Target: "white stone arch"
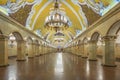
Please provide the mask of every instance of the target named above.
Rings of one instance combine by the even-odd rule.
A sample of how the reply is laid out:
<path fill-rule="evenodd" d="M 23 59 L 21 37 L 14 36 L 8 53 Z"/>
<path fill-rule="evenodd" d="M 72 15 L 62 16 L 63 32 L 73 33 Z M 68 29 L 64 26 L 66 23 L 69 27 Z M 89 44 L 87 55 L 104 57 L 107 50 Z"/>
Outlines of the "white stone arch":
<path fill-rule="evenodd" d="M 108 30 L 106 35 L 109 36 L 114 36 L 115 38 L 115 56 L 118 60 L 120 57 L 119 58 L 120 54 L 120 20 L 119 20 L 115 22 Z"/>
<path fill-rule="evenodd" d="M 36 44 L 39 44 L 39 42 L 36 38 L 33 42 Z"/>
<path fill-rule="evenodd" d="M 113 35 L 113 36 L 117 34 L 120 29 L 120 20 L 119 20 L 113 24 L 108 30 L 106 35 Z"/>
<path fill-rule="evenodd" d="M 25 40 L 26 42 L 26 50 L 25 48 L 26 52 L 25 50 L 26 55 L 28 55 L 28 57 L 32 57 L 31 56 L 33 52 L 32 48 L 33 50 L 33 39 L 29 36 L 27 36 Z"/>
<path fill-rule="evenodd" d="M 87 43 L 88 42 L 88 38 L 86 37 L 84 37 L 82 41 L 82 43 Z"/>
<path fill-rule="evenodd" d="M 92 41 L 98 41 L 99 37 L 100 37 L 100 33 L 96 31 L 96 32 L 93 33 L 90 39 Z"/>
<path fill-rule="evenodd" d="M 17 57 L 17 60 L 19 61 L 23 60 L 22 61 L 26 60 L 25 56 L 26 58 L 25 53 L 25 42 L 23 38 L 23 37 L 20 32 L 16 31 L 11 32 L 9 35 L 12 34 L 14 36 L 17 43 L 16 49 L 17 49 L 16 53 Z"/>
<path fill-rule="evenodd" d="M 79 38 L 78 42 L 78 46 L 81 42 L 81 41 Z"/>
<path fill-rule="evenodd" d="M 23 39 L 22 35 L 18 32 L 13 32 L 11 33 L 15 36 L 16 40 L 16 41 L 23 40 Z"/>
<path fill-rule="evenodd" d="M 27 42 L 29 43 L 33 43 L 33 40 L 29 35 L 26 39 Z"/>

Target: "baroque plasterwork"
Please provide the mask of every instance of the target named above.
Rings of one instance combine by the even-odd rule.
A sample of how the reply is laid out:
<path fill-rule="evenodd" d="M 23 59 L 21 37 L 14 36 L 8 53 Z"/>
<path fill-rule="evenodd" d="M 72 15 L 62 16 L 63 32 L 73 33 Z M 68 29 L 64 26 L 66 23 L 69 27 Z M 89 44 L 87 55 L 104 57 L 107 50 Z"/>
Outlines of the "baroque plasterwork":
<path fill-rule="evenodd" d="M 119 2 L 119 0 L 60 0 L 61 4 L 61 7 L 64 8 L 65 11 L 67 16 L 69 17 L 72 22 L 72 26 L 66 31 L 63 31 L 64 34 L 66 34 L 65 39 L 65 41 L 71 40 L 73 37 L 74 36 L 80 33 L 86 29 L 89 25 L 88 26 L 88 21 L 85 14 L 82 9 L 81 5 L 87 5 L 89 9 L 90 7 L 95 13 L 100 15 L 101 16 L 105 14 L 109 9 L 110 8 Z M 6 10 L 3 11 L 5 11 L 9 14 L 16 13 L 20 8 L 25 6 L 26 5 L 33 5 L 30 13 L 29 14 L 29 15 L 26 21 L 26 25 L 25 26 L 29 29 L 35 31 L 39 30 L 38 33 L 44 37 L 46 37 L 46 33 L 48 35 L 47 38 L 47 39 L 52 41 L 54 37 L 55 36 L 53 36 L 55 32 L 52 32 L 48 30 L 43 27 L 44 25 L 44 23 L 45 17 L 49 15 L 50 9 L 52 7 L 53 7 L 54 0 L 5 0 L 3 1 L 4 0 L 0 1 L 0 6 Z M 75 31 L 80 30 L 79 33 Z"/>

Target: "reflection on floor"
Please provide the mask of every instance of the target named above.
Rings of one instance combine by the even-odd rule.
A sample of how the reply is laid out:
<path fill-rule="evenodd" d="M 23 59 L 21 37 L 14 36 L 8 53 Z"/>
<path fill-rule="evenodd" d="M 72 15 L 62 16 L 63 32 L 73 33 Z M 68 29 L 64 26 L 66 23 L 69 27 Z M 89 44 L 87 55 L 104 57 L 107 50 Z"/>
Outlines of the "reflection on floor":
<path fill-rule="evenodd" d="M 101 66 L 101 62 L 100 58 L 98 61 L 89 61 L 80 57 L 71 54 L 65 53 L 55 53 L 51 54 L 45 55 L 38 57 L 33 58 L 35 59 L 28 59 L 24 62 L 17 62 L 15 58 L 10 59 L 9 62 L 10 65 L 7 67 L 0 67 L 0 80 L 120 80 L 120 63 L 117 63 L 117 67 L 105 67 Z"/>
<path fill-rule="evenodd" d="M 62 53 L 59 53 L 56 58 L 58 58 L 56 60 L 55 69 L 55 73 L 59 73 L 63 72 L 63 64 L 62 57 Z"/>

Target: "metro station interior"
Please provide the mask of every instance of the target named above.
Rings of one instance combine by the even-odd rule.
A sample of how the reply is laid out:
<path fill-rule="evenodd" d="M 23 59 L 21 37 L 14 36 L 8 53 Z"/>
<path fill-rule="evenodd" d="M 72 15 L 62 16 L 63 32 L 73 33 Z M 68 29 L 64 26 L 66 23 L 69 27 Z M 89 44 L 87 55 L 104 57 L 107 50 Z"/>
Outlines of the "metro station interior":
<path fill-rule="evenodd" d="M 0 0 L 0 80 L 120 80 L 120 0 Z"/>

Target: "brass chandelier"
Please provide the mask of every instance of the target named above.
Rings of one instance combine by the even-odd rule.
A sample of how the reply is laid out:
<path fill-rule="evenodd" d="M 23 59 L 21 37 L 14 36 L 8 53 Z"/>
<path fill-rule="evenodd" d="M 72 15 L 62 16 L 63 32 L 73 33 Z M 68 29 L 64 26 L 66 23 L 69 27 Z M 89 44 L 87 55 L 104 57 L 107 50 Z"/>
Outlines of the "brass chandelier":
<path fill-rule="evenodd" d="M 49 29 L 50 30 L 55 30 L 57 32 L 58 31 L 65 30 L 72 25 L 71 24 L 71 23 L 68 17 L 66 16 L 64 11 L 60 9 L 60 5 L 58 1 L 59 0 L 55 0 L 54 7 L 50 13 L 50 15 L 46 17 L 44 27 Z"/>

